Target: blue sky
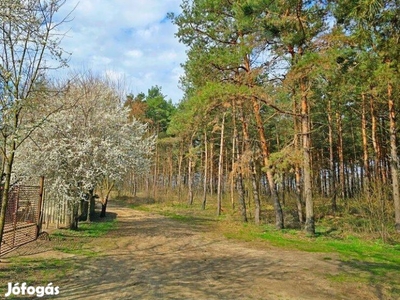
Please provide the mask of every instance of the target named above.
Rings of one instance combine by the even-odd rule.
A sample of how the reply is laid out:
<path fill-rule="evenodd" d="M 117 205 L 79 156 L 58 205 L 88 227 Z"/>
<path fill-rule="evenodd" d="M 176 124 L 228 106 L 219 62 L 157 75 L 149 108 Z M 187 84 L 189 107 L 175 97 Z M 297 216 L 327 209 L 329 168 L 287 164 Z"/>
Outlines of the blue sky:
<path fill-rule="evenodd" d="M 179 78 L 183 72 L 180 66 L 186 59 L 185 48 L 173 35 L 178 29 L 165 17 L 168 12 L 179 13 L 181 0 L 68 0 L 59 12 L 59 16 L 64 16 L 76 6 L 71 15 L 72 21 L 63 24 L 59 30 L 68 31 L 61 44 L 64 50 L 72 54 L 69 64 L 71 70 L 91 70 L 96 74 L 106 74 L 113 79 L 123 83 L 128 92 L 135 94 L 142 92 L 146 93 L 149 88 L 155 85 L 161 86 L 163 94 L 176 103 L 181 99 L 183 93 L 179 88 Z"/>

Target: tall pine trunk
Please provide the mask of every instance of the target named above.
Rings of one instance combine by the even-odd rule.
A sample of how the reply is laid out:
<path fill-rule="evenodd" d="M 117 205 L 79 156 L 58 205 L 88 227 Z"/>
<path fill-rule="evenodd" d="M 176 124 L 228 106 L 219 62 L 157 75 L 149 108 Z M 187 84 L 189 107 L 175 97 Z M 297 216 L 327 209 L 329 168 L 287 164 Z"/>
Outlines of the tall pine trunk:
<path fill-rule="evenodd" d="M 192 205 L 193 203 L 193 199 L 194 195 L 193 190 L 193 184 L 194 180 L 193 171 L 193 156 L 194 156 L 192 144 L 193 144 L 193 135 L 190 141 L 190 146 L 188 162 L 188 205 Z"/>
<path fill-rule="evenodd" d="M 270 191 L 271 196 L 274 207 L 275 213 L 275 225 L 277 229 L 284 229 L 284 222 L 283 213 L 281 205 L 275 185 L 272 168 L 271 169 L 269 161 L 270 159 L 270 154 L 263 123 L 260 112 L 260 106 L 256 98 L 252 98 L 253 113 L 255 117 L 258 135 L 259 135 L 261 150 L 264 166 L 266 169 L 266 177 Z"/>
<path fill-rule="evenodd" d="M 236 176 L 236 185 L 238 192 L 238 199 L 239 207 L 241 215 L 242 222 L 248 222 L 247 215 L 247 211 L 246 206 L 244 186 L 243 182 L 244 178 L 243 173 L 243 164 L 242 160 L 243 156 L 243 148 L 240 152 L 239 145 L 239 139 L 236 120 L 236 107 L 233 103 L 233 111 L 234 119 L 233 117 L 234 127 L 234 132 L 235 148 L 234 152 L 236 153 L 236 160 L 237 164 L 236 171 L 237 175 Z M 247 125 L 244 122 L 242 125 L 244 127 Z"/>
<path fill-rule="evenodd" d="M 331 203 L 332 211 L 336 213 L 337 207 L 337 194 L 336 187 L 335 164 L 334 156 L 333 133 L 333 125 L 332 110 L 331 101 L 329 98 L 328 103 L 328 110 L 327 114 L 328 118 L 328 131 L 329 153 L 329 195 L 331 198 Z"/>
<path fill-rule="evenodd" d="M 338 142 L 337 149 L 339 160 L 339 180 L 341 197 L 344 198 L 346 197 L 346 191 L 345 176 L 344 155 L 343 133 L 342 118 L 342 117 L 340 113 L 336 113 L 337 134 Z"/>
<path fill-rule="evenodd" d="M 254 211 L 254 219 L 256 225 L 260 224 L 261 206 L 260 198 L 259 193 L 259 186 L 257 180 L 257 171 L 254 159 L 254 152 L 251 148 L 249 131 L 248 127 L 248 123 L 245 117 L 243 108 L 244 107 L 240 106 L 240 119 L 242 124 L 242 128 L 244 141 L 244 148 L 247 154 L 251 153 L 251 157 L 249 162 L 250 176 L 253 192 L 253 197 L 255 206 Z"/>
<path fill-rule="evenodd" d="M 311 164 L 311 151 L 310 144 L 311 140 L 310 123 L 309 103 L 308 103 L 306 83 L 304 77 L 301 81 L 301 121 L 303 149 L 303 176 L 304 198 L 306 206 L 306 218 L 305 229 L 308 234 L 315 235 L 315 224 L 312 191 Z"/>
<path fill-rule="evenodd" d="M 391 82 L 388 85 L 388 97 L 389 117 L 390 139 L 390 162 L 391 168 L 392 186 L 393 196 L 395 211 L 395 228 L 397 232 L 400 232 L 400 205 L 399 182 L 399 160 L 397 152 L 397 139 L 396 132 L 397 134 L 396 115 L 395 104 L 392 98 L 392 90 L 393 88 Z"/>
<path fill-rule="evenodd" d="M 304 224 L 303 209 L 303 201 L 301 183 L 301 170 L 300 163 L 296 162 L 295 163 L 294 169 L 295 173 L 295 191 L 298 220 L 300 224 Z M 299 124 L 298 119 L 296 116 L 298 107 L 298 102 L 294 98 L 293 105 L 293 112 L 295 116 L 293 119 L 295 132 L 294 133 L 294 147 L 297 152 L 300 148 L 300 141 L 299 136 L 300 128 Z"/>
<path fill-rule="evenodd" d="M 218 175 L 217 196 L 217 215 L 221 215 L 222 207 L 222 190 L 223 170 L 223 157 L 224 143 L 225 123 L 225 119 L 226 113 L 224 113 L 223 116 L 221 126 L 220 147 L 219 159 L 218 164 Z"/>
<path fill-rule="evenodd" d="M 381 155 L 381 149 L 378 134 L 378 127 L 377 114 L 374 103 L 374 99 L 372 95 L 370 98 L 371 124 L 371 135 L 373 147 L 375 154 L 374 168 L 375 176 L 376 179 L 379 183 L 382 179 L 381 174 L 381 162 L 382 164 Z"/>
<path fill-rule="evenodd" d="M 362 135 L 362 141 L 363 157 L 363 161 L 364 177 L 362 181 L 363 189 L 365 193 L 368 189 L 370 182 L 369 160 L 368 148 L 367 127 L 366 108 L 366 104 L 365 95 L 363 92 L 361 96 L 362 98 L 362 108 L 361 113 L 362 111 L 361 119 L 362 125 L 361 123 L 362 129 L 361 127 Z"/>
<path fill-rule="evenodd" d="M 205 210 L 206 206 L 207 197 L 207 193 L 208 175 L 208 147 L 207 136 L 207 132 L 205 129 L 204 134 L 204 169 L 203 194 L 202 209 Z"/>

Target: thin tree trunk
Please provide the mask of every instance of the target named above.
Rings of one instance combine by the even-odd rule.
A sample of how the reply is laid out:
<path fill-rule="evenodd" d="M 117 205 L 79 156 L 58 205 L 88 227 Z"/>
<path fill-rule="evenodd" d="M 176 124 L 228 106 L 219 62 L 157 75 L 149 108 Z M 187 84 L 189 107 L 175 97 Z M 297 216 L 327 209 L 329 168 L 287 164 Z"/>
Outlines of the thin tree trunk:
<path fill-rule="evenodd" d="M 205 129 L 204 134 L 204 154 L 204 173 L 203 190 L 203 194 L 202 209 L 205 210 L 206 206 L 207 196 L 207 192 L 208 174 L 208 147 L 207 136 L 207 132 Z"/>
<path fill-rule="evenodd" d="M 236 140 L 238 139 L 237 134 L 237 129 L 235 125 L 234 127 L 234 131 L 232 141 L 232 155 L 231 160 L 232 170 L 230 178 L 230 187 L 231 201 L 232 209 L 235 209 L 235 176 L 235 171 L 236 151 Z"/>
<path fill-rule="evenodd" d="M 252 157 L 251 166 L 252 170 L 251 171 L 251 177 L 253 189 L 253 194 L 255 206 L 254 211 L 255 214 L 254 217 L 255 224 L 259 225 L 260 223 L 261 217 L 260 219 L 261 213 L 261 204 L 259 194 L 259 188 L 257 180 L 257 171 L 256 166 Z"/>
<path fill-rule="evenodd" d="M 105 196 L 102 197 L 101 202 L 102 207 L 101 208 L 100 218 L 102 218 L 106 217 L 106 210 L 109 198 L 109 196 L 113 188 L 115 183 L 113 181 L 110 185 L 107 179 L 106 189 L 107 187 Z"/>
<path fill-rule="evenodd" d="M 182 187 L 182 172 L 183 156 L 183 152 L 182 147 L 183 142 L 181 142 L 180 147 L 180 152 L 178 160 L 178 176 L 177 180 L 178 190 L 178 199 L 179 203 L 181 201 Z"/>
<path fill-rule="evenodd" d="M 390 149 L 391 147 L 390 156 L 392 184 L 393 197 L 395 210 L 395 228 L 397 232 L 400 232 L 400 205 L 399 182 L 399 159 L 397 149 L 397 139 L 396 132 L 397 134 L 396 115 L 395 104 L 392 98 L 392 90 L 393 88 L 391 82 L 388 85 L 388 95 L 389 117 L 390 139 Z"/>
<path fill-rule="evenodd" d="M 210 164 L 210 172 L 209 185 L 210 195 L 213 196 L 214 192 L 214 165 L 213 161 L 214 155 L 214 145 L 213 140 L 211 137 L 210 144 L 210 160 L 209 158 Z"/>
<path fill-rule="evenodd" d="M 243 107 L 240 105 L 240 112 L 244 142 L 244 148 L 247 153 L 251 153 L 250 164 L 249 164 L 251 180 L 252 184 L 253 192 L 253 197 L 255 205 L 254 220 L 257 225 L 260 224 L 261 205 L 260 201 L 259 192 L 259 186 L 257 180 L 257 172 L 254 160 L 254 151 L 252 151 L 250 143 L 250 138 L 248 126 L 248 123 L 244 115 Z"/>
<path fill-rule="evenodd" d="M 223 115 L 221 127 L 220 148 L 219 158 L 218 167 L 218 176 L 217 197 L 217 215 L 221 215 L 222 207 L 222 192 L 223 162 L 223 155 L 224 143 L 225 123 L 225 119 L 226 113 L 223 114 Z"/>
<path fill-rule="evenodd" d="M 158 169 L 159 161 L 158 146 L 156 142 L 155 153 L 155 163 L 154 167 L 153 182 L 153 197 L 155 200 L 157 196 L 157 192 L 156 191 L 158 187 Z"/>
<path fill-rule="evenodd" d="M 344 161 L 343 136 L 342 118 L 340 114 L 341 113 L 336 113 L 336 119 L 338 135 L 338 144 L 337 148 L 339 160 L 339 179 L 341 196 L 343 198 L 347 197 L 346 196 L 345 173 Z"/>
<path fill-rule="evenodd" d="M 193 176 L 192 171 L 193 159 L 192 155 L 193 155 L 192 151 L 189 151 L 188 171 L 188 205 L 192 205 L 193 203 Z M 192 144 L 192 141 L 191 142 Z"/>
<path fill-rule="evenodd" d="M 337 197 L 336 188 L 335 167 L 334 155 L 333 138 L 333 127 L 332 112 L 331 101 L 329 98 L 328 103 L 328 131 L 329 153 L 329 195 L 331 198 L 331 207 L 333 212 L 337 212 L 337 206 L 336 195 Z"/>
<path fill-rule="evenodd" d="M 367 132 L 366 106 L 365 95 L 366 94 L 362 93 L 362 113 L 361 118 L 362 125 L 361 123 L 362 129 L 362 142 L 363 156 L 363 160 L 364 176 L 362 182 L 363 187 L 364 191 L 367 191 L 370 182 L 369 161 L 368 147 Z"/>
<path fill-rule="evenodd" d="M 371 121 L 372 138 L 372 142 L 375 154 L 375 163 L 374 161 L 375 173 L 376 178 L 379 182 L 382 178 L 381 177 L 381 151 L 380 144 L 378 138 L 377 117 L 375 108 L 374 103 L 374 99 L 371 95 L 370 99 Z"/>
<path fill-rule="evenodd" d="M 243 222 L 248 222 L 247 216 L 247 212 L 246 205 L 244 188 L 243 179 L 243 173 L 242 156 L 244 150 L 240 151 L 239 146 L 239 137 L 237 128 L 236 117 L 236 107 L 234 102 L 233 107 L 233 111 L 234 119 L 233 117 L 234 125 L 234 134 L 236 158 L 237 165 L 236 170 L 237 175 L 236 176 L 236 184 L 238 191 L 238 198 L 239 208 L 241 213 L 241 217 Z M 246 127 L 247 129 L 247 124 L 243 117 L 243 111 L 241 111 L 241 118 L 244 132 Z M 248 137 L 244 134 L 245 145 Z"/>
<path fill-rule="evenodd" d="M 295 162 L 294 170 L 295 172 L 295 187 L 296 199 L 297 211 L 298 219 L 300 224 L 304 224 L 303 207 L 302 191 L 301 186 L 301 169 L 299 163 Z M 294 130 L 295 128 L 294 137 L 294 147 L 296 151 L 300 149 L 300 142 L 299 135 L 300 131 L 298 119 L 295 115 L 293 122 L 294 120 Z M 298 106 L 296 99 L 294 99 L 293 106 L 293 112 L 296 116 L 298 110 L 297 106 Z"/>

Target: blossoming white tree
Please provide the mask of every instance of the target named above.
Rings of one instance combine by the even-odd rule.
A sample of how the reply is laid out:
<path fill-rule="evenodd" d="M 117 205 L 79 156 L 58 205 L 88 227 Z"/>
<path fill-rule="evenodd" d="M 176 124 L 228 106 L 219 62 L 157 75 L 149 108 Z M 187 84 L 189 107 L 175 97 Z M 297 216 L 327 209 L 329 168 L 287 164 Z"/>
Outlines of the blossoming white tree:
<path fill-rule="evenodd" d="M 84 199 L 88 202 L 93 204 L 93 193 L 95 187 L 101 195 L 102 209 L 101 217 L 105 215 L 109 194 L 115 182 L 122 180 L 128 171 L 143 172 L 147 170 L 150 162 L 150 155 L 152 151 L 155 139 L 147 133 L 147 126 L 135 120 L 129 121 L 127 111 L 121 107 L 117 91 L 104 79 L 97 78 L 87 74 L 76 77 L 70 84 L 67 92 L 61 97 L 54 99 L 52 104 L 57 106 L 59 101 L 63 102 L 63 107 L 70 107 L 51 115 L 47 123 L 35 132 L 18 154 L 17 176 L 26 176 L 39 174 L 45 176 L 47 197 L 62 203 L 68 203 L 70 218 L 70 228 L 76 227 L 79 215 L 79 204 Z"/>
<path fill-rule="evenodd" d="M 39 83 L 48 69 L 64 66 L 66 62 L 62 57 L 63 51 L 59 46 L 62 36 L 57 28 L 66 19 L 56 19 L 56 13 L 66 0 L 26 0 L 22 1 L 12 0 L 0 0 L 0 134 L 1 182 L 2 189 L 1 193 L 0 220 L 0 246 L 2 241 L 2 235 L 4 228 L 6 211 L 8 203 L 8 196 L 11 185 L 11 177 L 13 170 L 15 154 L 18 148 L 34 130 L 39 125 L 30 123 L 28 127 L 23 121 L 27 109 L 34 100 L 43 98 Z M 52 65 L 47 64 L 52 61 Z"/>

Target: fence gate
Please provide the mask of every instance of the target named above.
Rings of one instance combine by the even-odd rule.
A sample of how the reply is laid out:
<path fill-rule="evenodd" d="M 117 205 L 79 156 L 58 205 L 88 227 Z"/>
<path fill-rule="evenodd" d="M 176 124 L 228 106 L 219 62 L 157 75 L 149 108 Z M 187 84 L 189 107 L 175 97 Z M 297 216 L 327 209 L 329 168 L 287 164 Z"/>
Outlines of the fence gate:
<path fill-rule="evenodd" d="M 11 251 L 15 248 L 36 239 L 38 235 L 41 223 L 41 217 L 42 195 L 43 191 L 42 186 L 24 186 L 26 185 L 15 186 L 10 190 L 8 203 L 6 213 L 5 225 L 2 240 L 0 247 L 0 256 Z"/>

